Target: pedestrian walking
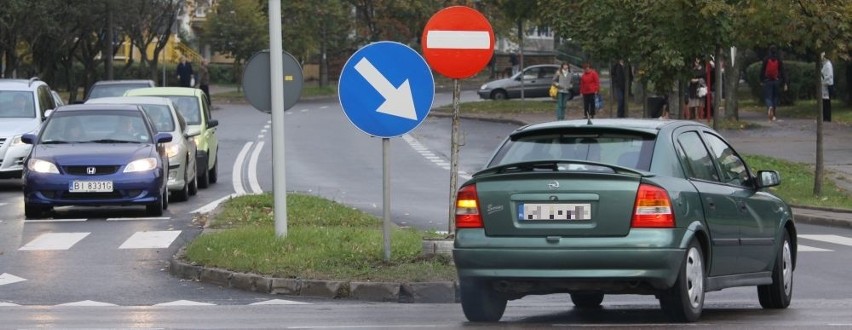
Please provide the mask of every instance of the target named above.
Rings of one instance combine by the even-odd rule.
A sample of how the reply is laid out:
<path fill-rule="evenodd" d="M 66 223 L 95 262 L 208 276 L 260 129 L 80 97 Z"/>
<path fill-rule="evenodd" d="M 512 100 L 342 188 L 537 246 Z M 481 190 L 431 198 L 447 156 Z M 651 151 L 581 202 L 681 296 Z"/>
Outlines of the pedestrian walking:
<path fill-rule="evenodd" d="M 193 87 L 192 79 L 194 74 L 191 63 L 187 61 L 186 56 L 181 56 L 180 61 L 176 69 L 177 78 L 179 82 L 179 86 L 184 87 Z"/>
<path fill-rule="evenodd" d="M 776 120 L 776 111 L 780 101 L 780 94 L 783 87 L 784 92 L 787 90 L 786 77 L 786 73 L 784 69 L 783 62 L 778 55 L 777 49 L 774 45 L 769 48 L 769 54 L 764 58 L 760 73 L 763 86 L 764 99 L 767 107 L 767 114 L 770 121 Z"/>
<path fill-rule="evenodd" d="M 553 85 L 557 87 L 556 108 L 556 120 L 565 120 L 566 104 L 570 98 L 573 85 L 572 79 L 572 75 L 569 64 L 563 62 L 560 68 L 553 77 Z"/>
<path fill-rule="evenodd" d="M 833 96 L 834 82 L 833 67 L 831 61 L 825 56 L 825 52 L 821 52 L 821 58 L 822 62 L 821 77 L 822 88 L 821 93 L 821 97 L 823 105 L 823 121 L 827 122 L 831 122 L 831 99 Z"/>
<path fill-rule="evenodd" d="M 687 92 L 688 96 L 687 111 L 687 118 L 694 119 L 698 117 L 698 109 L 703 107 L 704 103 L 704 98 L 707 93 L 707 87 L 704 78 L 706 74 L 699 58 L 695 58 L 690 71 L 691 75 L 691 79 L 690 79 Z"/>
<path fill-rule="evenodd" d="M 619 59 L 611 68 L 611 79 L 613 95 L 615 97 L 617 104 L 617 118 L 623 118 L 626 116 L 625 109 L 625 102 L 627 78 L 628 74 L 623 59 Z"/>
<path fill-rule="evenodd" d="M 584 109 L 584 118 L 594 118 L 596 110 L 596 98 L 600 88 L 599 74 L 594 70 L 589 62 L 583 63 L 584 72 L 580 79 L 580 93 L 583 97 Z"/>
<path fill-rule="evenodd" d="M 209 62 L 206 58 L 203 58 L 199 69 L 198 78 L 198 87 L 203 91 L 206 96 L 208 107 L 212 103 L 211 98 L 209 92 L 209 84 L 210 78 L 208 66 Z"/>

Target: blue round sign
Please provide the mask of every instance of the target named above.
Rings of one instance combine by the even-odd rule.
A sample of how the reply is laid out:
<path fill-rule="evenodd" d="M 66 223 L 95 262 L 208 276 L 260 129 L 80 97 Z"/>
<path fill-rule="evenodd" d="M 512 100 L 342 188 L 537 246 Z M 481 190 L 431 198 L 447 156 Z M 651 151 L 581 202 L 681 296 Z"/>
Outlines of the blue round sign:
<path fill-rule="evenodd" d="M 435 86 L 431 70 L 422 56 L 408 46 L 395 42 L 383 41 L 370 44 L 358 50 L 348 59 L 341 72 L 338 88 L 339 101 L 343 110 L 350 122 L 363 132 L 372 136 L 389 138 L 405 134 L 417 127 L 427 116 L 433 103 Z"/>

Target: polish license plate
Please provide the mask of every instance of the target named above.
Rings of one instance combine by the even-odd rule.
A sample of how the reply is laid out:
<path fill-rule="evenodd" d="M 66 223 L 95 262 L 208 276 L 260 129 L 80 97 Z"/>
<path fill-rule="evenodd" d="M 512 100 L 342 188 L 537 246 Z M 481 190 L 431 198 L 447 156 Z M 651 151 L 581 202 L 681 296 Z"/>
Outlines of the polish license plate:
<path fill-rule="evenodd" d="M 544 204 L 534 203 L 520 203 L 518 209 L 518 219 L 523 221 L 538 220 L 591 220 L 591 204 L 585 203 L 581 203 L 577 204 L 573 203 L 548 203 Z"/>
<path fill-rule="evenodd" d="M 113 181 L 73 181 L 69 183 L 69 192 L 74 193 L 106 192 L 113 192 Z"/>

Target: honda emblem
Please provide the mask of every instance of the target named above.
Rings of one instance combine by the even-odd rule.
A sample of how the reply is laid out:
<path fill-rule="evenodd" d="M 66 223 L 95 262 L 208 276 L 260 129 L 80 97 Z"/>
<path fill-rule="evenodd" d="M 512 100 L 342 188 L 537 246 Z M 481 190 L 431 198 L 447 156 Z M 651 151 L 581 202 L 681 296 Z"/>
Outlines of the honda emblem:
<path fill-rule="evenodd" d="M 86 172 L 88 175 L 92 175 L 96 174 L 96 168 L 94 167 L 87 167 Z"/>

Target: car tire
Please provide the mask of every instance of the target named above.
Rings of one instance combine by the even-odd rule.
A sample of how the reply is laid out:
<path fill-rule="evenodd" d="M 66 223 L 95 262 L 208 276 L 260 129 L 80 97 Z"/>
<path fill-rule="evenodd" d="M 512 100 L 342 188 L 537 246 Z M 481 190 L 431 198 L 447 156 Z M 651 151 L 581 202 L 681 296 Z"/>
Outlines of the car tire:
<path fill-rule="evenodd" d="M 503 90 L 496 90 L 491 93 L 491 99 L 496 100 L 506 100 L 509 98 L 507 92 Z"/>
<path fill-rule="evenodd" d="M 210 184 L 215 183 L 218 181 L 218 152 L 214 159 L 214 164 L 212 168 L 210 170 L 208 174 Z"/>
<path fill-rule="evenodd" d="M 196 175 L 192 180 L 190 183 L 189 188 L 189 194 L 190 196 L 194 196 L 197 195 L 198 191 L 198 185 L 197 176 L 197 172 Z"/>
<path fill-rule="evenodd" d="M 202 163 L 199 171 L 198 172 L 198 186 L 203 189 L 208 188 L 210 183 L 209 178 L 209 174 L 207 162 L 207 158 L 205 157 L 202 161 Z"/>
<path fill-rule="evenodd" d="M 24 207 L 25 215 L 26 219 L 37 219 L 43 217 L 46 212 L 49 208 L 28 203 L 25 203 Z"/>
<path fill-rule="evenodd" d="M 494 322 L 499 321 L 505 311 L 507 299 L 501 296 L 490 287 L 486 281 L 471 279 L 465 279 L 459 282 L 462 309 L 465 316 L 470 322 Z"/>
<path fill-rule="evenodd" d="M 759 301 L 762 307 L 766 309 L 783 309 L 788 307 L 792 299 L 793 279 L 793 272 L 792 251 L 789 233 L 785 230 L 782 244 L 775 261 L 775 265 L 772 272 L 773 283 L 768 285 L 759 285 L 757 288 Z"/>
<path fill-rule="evenodd" d="M 154 217 L 161 216 L 163 213 L 165 203 L 164 199 L 167 194 L 161 194 L 157 201 L 146 206 L 146 215 Z"/>
<path fill-rule="evenodd" d="M 184 167 L 184 177 L 183 175 L 184 183 L 183 188 L 179 190 L 174 192 L 174 200 L 177 201 L 187 201 L 189 198 L 190 193 L 189 188 L 190 184 L 188 180 L 188 176 L 186 168 L 186 164 Z"/>
<path fill-rule="evenodd" d="M 169 196 L 168 191 L 166 188 L 162 197 L 162 208 L 163 210 L 167 210 L 169 206 Z"/>
<path fill-rule="evenodd" d="M 599 308 L 604 298 L 604 293 L 596 293 L 571 293 L 571 299 L 576 308 L 583 309 L 590 309 Z"/>
<path fill-rule="evenodd" d="M 681 322 L 695 322 L 701 315 L 704 305 L 706 276 L 702 249 L 694 239 L 688 246 L 676 280 L 672 288 L 665 291 L 660 295 L 659 299 L 662 310 L 672 321 Z"/>

